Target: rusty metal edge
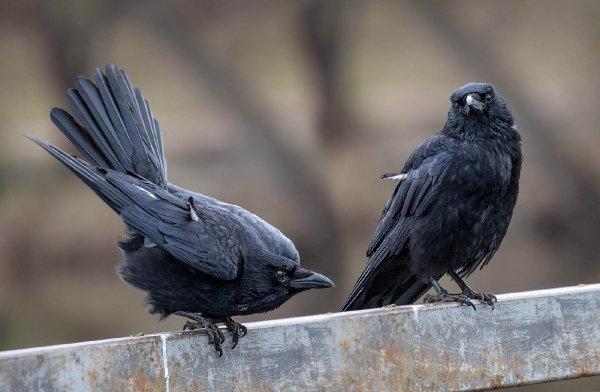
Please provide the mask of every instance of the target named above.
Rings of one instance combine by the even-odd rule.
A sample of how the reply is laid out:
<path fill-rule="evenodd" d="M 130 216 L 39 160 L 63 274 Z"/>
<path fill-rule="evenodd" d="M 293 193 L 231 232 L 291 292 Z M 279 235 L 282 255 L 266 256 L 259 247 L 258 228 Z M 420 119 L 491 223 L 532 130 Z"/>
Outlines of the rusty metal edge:
<path fill-rule="evenodd" d="M 459 307 L 463 305 L 456 303 L 440 303 L 436 304 L 420 304 L 400 306 L 392 308 L 382 308 L 304 316 L 256 322 L 244 324 L 247 328 L 256 330 L 291 325 L 308 324 L 330 320 L 360 317 L 369 317 L 370 315 L 412 313 L 415 308 L 420 311 Z M 83 349 L 91 347 L 118 344 L 137 344 L 152 340 L 161 340 L 161 335 L 182 336 L 190 333 L 179 331 L 172 331 L 163 333 L 151 334 L 138 337 L 125 337 L 63 344 L 14 350 L 0 351 L 0 360 L 27 355 L 38 355 L 59 350 L 72 350 Z M 600 284 L 587 284 L 589 285 L 572 286 L 523 292 L 501 294 L 497 295 L 498 303 L 519 300 L 555 296 L 559 294 L 563 295 L 573 293 L 600 291 Z M 202 330 L 194 332 L 204 334 Z"/>
<path fill-rule="evenodd" d="M 197 336 L 198 332 L 170 332 L 160 334 L 148 335 L 141 337 L 126 337 L 87 342 L 83 342 L 0 352 L 0 362 L 13 362 L 23 358 L 27 358 L 61 354 L 111 346 L 127 346 L 160 345 L 166 338 L 180 340 L 192 335 Z M 429 304 L 405 306 L 393 308 L 367 310 L 309 316 L 250 323 L 246 324 L 250 331 L 257 331 L 290 326 L 297 326 L 328 323 L 338 320 L 347 320 L 386 316 L 392 317 L 405 313 L 411 314 L 440 311 L 445 309 L 462 307 L 458 304 L 450 303 L 448 304 Z M 498 295 L 498 304 L 548 297 L 554 297 L 595 292 L 600 293 L 600 284 L 578 286 Z M 598 375 L 599 371 L 588 371 L 582 368 L 582 371 L 559 375 L 542 380 L 522 380 L 518 382 L 499 383 L 493 388 L 499 388 L 568 379 Z M 486 390 L 491 388 L 486 387 L 482 388 L 475 387 L 475 390 Z M 2 384 L 1 369 L 0 370 L 0 385 Z"/>

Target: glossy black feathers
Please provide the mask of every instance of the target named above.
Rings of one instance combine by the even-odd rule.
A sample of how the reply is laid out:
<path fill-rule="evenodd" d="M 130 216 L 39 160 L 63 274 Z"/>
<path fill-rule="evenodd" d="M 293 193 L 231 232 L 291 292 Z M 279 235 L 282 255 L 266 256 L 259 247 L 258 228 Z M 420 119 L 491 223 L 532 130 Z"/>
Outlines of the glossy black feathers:
<path fill-rule="evenodd" d="M 225 320 L 227 325 L 236 326 L 227 319 L 235 315 L 272 311 L 297 293 L 312 288 L 332 287 L 333 283 L 324 277 L 301 267 L 299 256 L 292 242 L 279 231 L 258 217 L 239 207 L 177 187 L 167 182 L 167 169 L 161 130 L 148 105 L 138 89 L 133 87 L 125 73 L 113 65 L 108 65 L 104 75 L 98 68 L 94 73 L 95 84 L 84 77 L 77 78 L 76 89 L 70 89 L 67 94 L 69 104 L 82 125 L 61 108 L 51 109 L 51 119 L 89 162 L 67 154 L 50 144 L 26 135 L 69 168 L 124 220 L 128 237 L 119 243 L 124 258 L 117 271 L 124 281 L 146 292 L 151 311 L 165 317 L 174 313 L 185 315 L 196 313 L 213 318 L 215 323 Z M 220 341 L 215 341 L 215 347 L 220 350 Z M 214 325 L 207 323 L 215 334 Z"/>
<path fill-rule="evenodd" d="M 452 270 L 465 277 L 472 273 L 477 267 L 486 265 L 497 250 L 507 230 L 518 193 L 518 184 L 522 160 L 520 138 L 512 117 L 502 98 L 490 84 L 471 83 L 456 90 L 451 97 L 451 106 L 444 129 L 431 137 L 415 149 L 399 173 L 388 173 L 381 178 L 397 179 L 398 183 L 384 210 L 380 221 L 367 251 L 368 263 L 343 306 L 342 311 L 378 307 L 390 304 L 402 305 L 412 303 L 431 287 L 430 278 L 435 280 Z"/>

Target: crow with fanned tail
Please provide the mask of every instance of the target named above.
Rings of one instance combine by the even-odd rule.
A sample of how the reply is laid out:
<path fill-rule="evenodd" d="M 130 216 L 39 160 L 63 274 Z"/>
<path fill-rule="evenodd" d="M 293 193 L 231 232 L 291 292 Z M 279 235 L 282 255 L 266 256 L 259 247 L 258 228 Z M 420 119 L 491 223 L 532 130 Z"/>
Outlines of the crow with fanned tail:
<path fill-rule="evenodd" d="M 517 198 L 522 160 L 520 137 L 512 116 L 504 101 L 491 84 L 471 83 L 456 90 L 450 97 L 451 105 L 444 128 L 417 147 L 399 173 L 386 173 L 380 178 L 398 181 L 395 189 L 385 208 L 367 251 L 367 265 L 343 306 L 342 311 L 380 307 L 393 304 L 400 305 L 411 304 L 433 286 L 438 295 L 425 297 L 426 302 L 457 301 L 475 308 L 471 300 L 478 299 L 493 307 L 496 298 L 492 293 L 476 293 L 464 281 L 478 266 L 485 267 L 497 250 L 506 233 Z M 436 282 L 447 273 L 463 291 L 458 294 L 450 294 Z"/>
<path fill-rule="evenodd" d="M 82 125 L 78 124 L 67 112 L 58 108 L 51 109 L 51 119 L 88 161 L 84 161 L 62 151 L 53 145 L 26 135 L 68 167 L 124 220 L 128 237 L 118 244 L 124 255 L 117 271 L 122 280 L 146 292 L 151 312 L 165 318 L 173 314 L 191 319 L 184 328 L 205 328 L 220 357 L 225 336 L 214 324 L 224 323 L 232 333 L 233 347 L 237 345 L 238 339 L 246 334 L 246 328 L 233 320 L 232 316 L 260 313 L 274 310 L 297 293 L 310 289 L 332 287 L 333 283 L 328 278 L 301 267 L 298 254 L 292 242 L 278 230 L 258 217 L 240 207 L 180 188 L 167 182 L 167 165 L 164 154 L 161 130 L 140 90 L 132 86 L 125 72 L 110 64 L 104 74 L 97 68 L 94 74 L 95 84 L 83 76 L 76 79 L 76 89 L 70 89 L 67 94 L 68 101 Z"/>

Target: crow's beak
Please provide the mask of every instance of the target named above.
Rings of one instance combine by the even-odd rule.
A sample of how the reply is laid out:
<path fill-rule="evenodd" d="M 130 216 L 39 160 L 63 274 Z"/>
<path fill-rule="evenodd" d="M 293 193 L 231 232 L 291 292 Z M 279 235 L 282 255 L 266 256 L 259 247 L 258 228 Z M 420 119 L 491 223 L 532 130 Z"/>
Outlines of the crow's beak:
<path fill-rule="evenodd" d="M 466 97 L 466 102 L 464 110 L 465 110 L 465 114 L 469 114 L 470 110 L 473 109 L 479 111 L 483 110 L 484 104 L 471 94 Z"/>
<path fill-rule="evenodd" d="M 297 268 L 290 280 L 290 286 L 295 289 L 302 290 L 319 288 L 323 288 L 334 287 L 334 283 L 326 277 L 317 273 L 301 268 Z"/>

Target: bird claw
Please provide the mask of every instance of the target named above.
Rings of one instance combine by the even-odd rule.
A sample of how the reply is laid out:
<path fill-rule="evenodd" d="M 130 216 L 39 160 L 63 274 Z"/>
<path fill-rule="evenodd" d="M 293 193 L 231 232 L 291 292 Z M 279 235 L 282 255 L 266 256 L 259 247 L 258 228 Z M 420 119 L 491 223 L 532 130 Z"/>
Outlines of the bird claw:
<path fill-rule="evenodd" d="M 194 321 L 187 320 L 183 327 L 183 331 L 188 330 L 194 330 L 204 328 L 207 332 L 209 339 L 209 343 L 214 345 L 215 349 L 221 358 L 223 351 L 220 345 L 225 342 L 225 337 L 223 333 L 215 324 L 222 323 L 231 331 L 233 343 L 232 349 L 236 347 L 239 341 L 239 338 L 247 335 L 247 328 L 230 317 L 224 318 L 212 318 L 189 312 L 182 311 L 172 312 L 182 317 L 186 317 Z"/>
<path fill-rule="evenodd" d="M 212 322 L 208 319 L 204 319 L 204 322 L 197 321 L 193 321 L 187 320 L 183 327 L 183 331 L 188 330 L 195 330 L 203 328 L 207 331 L 208 336 L 210 344 L 214 345 L 215 349 L 218 353 L 219 358 L 223 355 L 223 351 L 221 347 L 221 343 L 225 342 L 225 338 L 221 330 Z"/>
<path fill-rule="evenodd" d="M 490 306 L 492 311 L 494 310 L 494 302 L 497 302 L 497 299 L 495 295 L 491 293 L 481 293 L 470 290 L 472 291 L 469 291 L 458 294 L 442 293 L 439 295 L 434 296 L 429 294 L 425 295 L 423 302 L 429 303 L 438 302 L 459 302 L 468 306 L 470 306 L 475 310 L 477 309 L 470 299 L 475 299 Z"/>
<path fill-rule="evenodd" d="M 479 300 L 483 303 L 486 303 L 489 307 L 490 305 L 493 312 L 494 308 L 494 303 L 498 301 L 497 300 L 496 296 L 492 293 L 481 293 L 473 291 L 469 292 L 471 293 L 463 293 L 470 298 Z"/>
<path fill-rule="evenodd" d="M 469 297 L 462 293 L 460 294 L 441 293 L 440 295 L 435 295 L 435 296 L 428 294 L 425 295 L 423 302 L 429 303 L 438 302 L 459 302 L 465 305 L 470 306 L 475 310 L 477 310 L 475 306 L 469 298 Z"/>
<path fill-rule="evenodd" d="M 218 353 L 219 358 L 223 355 L 223 351 L 221 347 L 221 343 L 225 342 L 225 338 L 223 334 L 217 326 L 211 323 L 205 326 L 206 331 L 207 330 L 209 338 L 209 343 L 214 345 L 215 349 Z"/>
<path fill-rule="evenodd" d="M 203 327 L 200 323 L 196 322 L 193 322 L 189 320 L 187 320 L 182 329 L 182 331 L 191 330 L 189 331 L 199 329 Z"/>
<path fill-rule="evenodd" d="M 237 322 L 233 318 L 229 317 L 223 322 L 231 332 L 232 336 L 233 344 L 232 349 L 234 349 L 237 345 L 240 337 L 246 336 L 247 332 L 247 328 L 243 325 Z"/>

